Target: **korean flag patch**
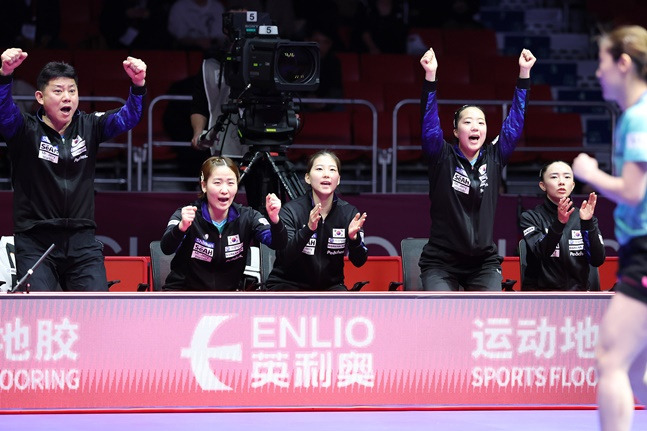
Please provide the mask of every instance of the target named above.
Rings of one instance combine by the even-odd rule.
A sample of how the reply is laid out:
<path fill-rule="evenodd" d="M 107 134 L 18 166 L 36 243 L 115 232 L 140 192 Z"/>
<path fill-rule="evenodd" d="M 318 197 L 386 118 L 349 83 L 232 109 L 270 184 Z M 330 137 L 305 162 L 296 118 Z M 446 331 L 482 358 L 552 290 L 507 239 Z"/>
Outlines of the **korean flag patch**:
<path fill-rule="evenodd" d="M 345 236 L 345 229 L 341 228 L 336 228 L 334 229 L 333 230 L 333 238 L 344 238 Z"/>
<path fill-rule="evenodd" d="M 235 235 L 227 237 L 228 245 L 232 245 L 239 244 L 240 242 L 240 238 L 238 234 Z"/>

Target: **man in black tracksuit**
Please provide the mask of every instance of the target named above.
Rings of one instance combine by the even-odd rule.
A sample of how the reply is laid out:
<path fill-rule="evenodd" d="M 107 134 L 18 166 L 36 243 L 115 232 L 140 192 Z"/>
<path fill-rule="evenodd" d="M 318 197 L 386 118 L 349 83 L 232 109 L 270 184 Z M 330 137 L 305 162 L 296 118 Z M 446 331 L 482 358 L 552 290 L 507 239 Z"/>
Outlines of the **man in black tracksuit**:
<path fill-rule="evenodd" d="M 12 183 L 14 190 L 14 230 L 18 279 L 22 278 L 52 244 L 56 247 L 34 272 L 30 279 L 30 290 L 55 291 L 59 286 L 68 291 L 104 291 L 108 290 L 101 243 L 95 240 L 94 201 L 94 178 L 97 153 L 100 143 L 134 127 L 141 118 L 145 87 L 146 65 L 141 60 L 129 57 L 122 63 L 133 84 L 128 100 L 123 107 L 104 113 L 89 114 L 78 111 L 78 88 L 76 72 L 69 64 L 57 62 L 47 63 L 38 76 L 36 99 L 42 106 L 36 115 L 21 113 L 11 97 L 12 72 L 27 58 L 27 53 L 17 48 L 11 48 L 3 52 L 0 73 L 0 134 L 6 138 L 12 167 Z"/>

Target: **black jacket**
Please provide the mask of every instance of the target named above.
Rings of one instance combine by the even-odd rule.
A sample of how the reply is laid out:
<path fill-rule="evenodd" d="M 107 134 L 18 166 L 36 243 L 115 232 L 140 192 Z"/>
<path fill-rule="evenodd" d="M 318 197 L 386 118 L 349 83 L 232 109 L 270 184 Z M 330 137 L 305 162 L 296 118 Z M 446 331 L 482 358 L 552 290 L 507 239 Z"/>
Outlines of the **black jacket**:
<path fill-rule="evenodd" d="M 275 263 L 266 283 L 268 290 L 299 290 L 320 291 L 344 284 L 344 257 L 347 249 L 351 263 L 357 267 L 363 266 L 367 259 L 368 251 L 363 241 L 364 233 L 360 231 L 355 241 L 348 238 L 348 226 L 359 210 L 347 202 L 335 197 L 331 210 L 325 219 L 321 219 L 315 232 L 311 231 L 308 226 L 309 214 L 314 206 L 311 192 L 285 203 L 281 210 L 280 216 L 286 227 L 288 234 L 288 243 L 284 250 L 277 252 Z"/>
<path fill-rule="evenodd" d="M 160 244 L 162 253 L 175 255 L 171 262 L 171 271 L 162 290 L 208 291 L 233 291 L 242 289 L 243 275 L 247 260 L 247 255 L 252 239 L 265 244 L 274 249 L 283 248 L 287 240 L 286 230 L 281 220 L 274 225 L 259 212 L 249 207 L 233 203 L 229 210 L 227 221 L 221 234 L 211 221 L 206 201 L 202 199 L 193 203 L 198 209 L 195 219 L 185 233 L 178 228 L 181 218 L 181 208 L 175 211 L 170 219 Z"/>
<path fill-rule="evenodd" d="M 499 136 L 492 143 L 483 145 L 473 167 L 457 146 L 444 141 L 438 113 L 436 89 L 436 82 L 424 81 L 421 106 L 423 110 L 422 137 L 422 148 L 428 159 L 429 190 L 431 225 L 429 243 L 424 247 L 419 266 L 424 270 L 429 262 L 436 256 L 448 254 L 480 259 L 497 254 L 497 249 L 493 240 L 493 229 L 502 171 L 522 135 L 525 111 L 530 83 L 530 79 L 518 79 L 510 111 L 502 126 Z"/>
<path fill-rule="evenodd" d="M 42 107 L 36 115 L 21 113 L 11 97 L 11 77 L 0 76 L 0 132 L 7 140 L 12 168 L 12 183 L 14 190 L 14 232 L 24 232 L 34 227 L 44 225 L 71 228 L 96 227 L 94 220 L 94 184 L 96 160 L 99 144 L 134 127 L 141 118 L 145 87 L 132 87 L 127 102 L 123 107 L 103 113 L 88 113 L 77 111 L 62 137 L 42 120 Z"/>
<path fill-rule="evenodd" d="M 579 208 L 576 208 L 565 225 L 558 220 L 557 206 L 547 198 L 545 202 L 530 210 L 522 213 L 520 223 L 527 249 L 527 266 L 521 290 L 540 290 L 585 291 L 590 289 L 588 281 L 590 266 L 599 267 L 605 261 L 605 251 L 602 237 L 595 216 L 590 220 L 580 220 Z"/>

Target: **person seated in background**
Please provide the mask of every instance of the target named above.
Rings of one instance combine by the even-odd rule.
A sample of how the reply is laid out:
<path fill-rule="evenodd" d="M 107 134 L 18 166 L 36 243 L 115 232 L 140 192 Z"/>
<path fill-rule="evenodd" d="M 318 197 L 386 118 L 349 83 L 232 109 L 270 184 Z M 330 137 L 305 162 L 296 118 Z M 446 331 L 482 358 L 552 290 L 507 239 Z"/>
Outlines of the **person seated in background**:
<path fill-rule="evenodd" d="M 251 241 L 255 240 L 275 249 L 282 249 L 288 240 L 286 230 L 279 216 L 281 201 L 273 194 L 266 195 L 266 210 L 269 216 L 269 221 L 259 212 L 249 207 L 233 202 L 238 190 L 240 176 L 238 168 L 232 160 L 226 157 L 211 157 L 202 164 L 200 183 L 202 192 L 199 199 L 188 205 L 177 209 L 171 217 L 161 240 L 160 247 L 163 253 L 168 255 L 176 253 L 171 262 L 171 271 L 167 278 L 162 290 L 180 291 L 229 291 L 244 290 L 244 272 Z"/>
<path fill-rule="evenodd" d="M 351 48 L 355 51 L 362 53 L 379 54 L 383 53 L 404 54 L 406 50 L 406 45 L 408 30 L 403 5 L 398 0 L 368 0 L 365 4 L 361 4 L 354 19 L 351 40 Z"/>
<path fill-rule="evenodd" d="M 107 47 L 111 49 L 165 49 L 171 42 L 171 38 L 166 28 L 169 10 L 172 2 L 171 0 L 111 0 L 103 2 L 99 20 L 101 33 L 105 40 Z"/>
<path fill-rule="evenodd" d="M 605 253 L 603 241 L 594 212 L 597 201 L 596 193 L 591 192 L 587 199 L 583 201 L 579 209 L 574 206 L 570 196 L 575 186 L 573 171 L 568 163 L 557 161 L 546 165 L 541 169 L 539 186 L 545 194 L 545 201 L 533 209 L 522 213 L 520 223 L 526 245 L 528 259 L 521 289 L 529 291 L 540 290 L 578 291 L 599 290 L 599 286 L 591 286 L 589 282 L 590 266 L 598 267 L 604 263 Z"/>
<path fill-rule="evenodd" d="M 225 36 L 222 25 L 223 24 L 222 15 L 225 11 L 224 5 L 219 0 L 176 0 L 170 8 L 168 18 L 168 31 L 173 39 L 173 47 L 179 49 L 195 49 L 206 51 L 214 47 L 224 46 Z"/>
<path fill-rule="evenodd" d="M 274 267 L 266 282 L 267 290 L 286 291 L 347 291 L 344 281 L 344 257 L 347 249 L 351 263 L 360 268 L 367 260 L 368 251 L 364 243 L 363 225 L 366 219 L 366 213 L 360 214 L 356 208 L 338 197 L 335 191 L 340 182 L 340 161 L 334 153 L 322 149 L 310 157 L 305 180 L 311 187 L 310 192 L 286 203 L 281 210 L 281 219 L 285 223 L 288 234 L 288 242 L 286 247 L 277 253 Z"/>
<path fill-rule="evenodd" d="M 343 98 L 343 88 L 342 69 L 341 62 L 335 53 L 334 49 L 336 37 L 334 33 L 334 27 L 322 24 L 307 24 L 306 29 L 305 40 L 318 43 L 320 56 L 320 84 L 314 92 L 305 94 L 301 97 L 322 98 Z M 315 104 L 302 104 L 302 111 L 326 111 L 339 110 L 343 109 L 343 105 L 339 105 L 323 103 L 317 103 Z"/>
<path fill-rule="evenodd" d="M 42 49 L 63 48 L 64 45 L 60 38 L 61 20 L 61 9 L 59 0 L 13 0 L 2 2 L 2 14 L 0 14 L 0 46 L 6 47 L 11 46 L 20 47 L 25 50 L 34 49 Z"/>
<path fill-rule="evenodd" d="M 206 53 L 200 69 L 194 79 L 191 91 L 192 98 L 190 106 L 190 124 L 192 131 L 191 144 L 194 149 L 201 150 L 210 149 L 211 155 L 240 159 L 247 153 L 249 146 L 241 144 L 237 126 L 238 120 L 238 113 L 233 113 L 223 116 L 223 105 L 229 103 L 231 88 L 225 81 L 224 59 L 227 53 L 223 50 L 215 49 Z"/>

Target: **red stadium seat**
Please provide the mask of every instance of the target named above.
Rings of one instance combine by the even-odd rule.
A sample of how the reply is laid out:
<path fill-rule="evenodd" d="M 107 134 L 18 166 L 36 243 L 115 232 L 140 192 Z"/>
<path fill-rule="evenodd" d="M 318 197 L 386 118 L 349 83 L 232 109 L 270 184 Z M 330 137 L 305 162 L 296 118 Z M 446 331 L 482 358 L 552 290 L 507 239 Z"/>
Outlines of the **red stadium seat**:
<path fill-rule="evenodd" d="M 115 97 L 120 97 L 125 99 L 128 95 L 128 91 L 130 84 L 130 80 L 123 67 L 123 61 L 128 57 L 128 50 L 78 50 L 74 52 L 74 64 L 79 76 L 80 81 L 79 86 L 82 95 L 84 86 L 90 89 L 89 93 L 94 96 Z M 98 104 L 97 110 L 105 110 L 115 108 L 115 102 L 107 102 Z"/>
<path fill-rule="evenodd" d="M 394 107 L 401 101 L 405 99 L 412 99 L 418 102 L 401 106 L 398 112 L 398 126 L 397 131 L 398 135 L 397 142 L 398 147 L 405 146 L 419 146 L 421 129 L 420 118 L 420 105 L 419 101 L 421 92 L 421 85 L 417 83 L 404 83 L 400 84 L 384 84 L 385 110 L 385 116 L 384 120 L 386 132 L 388 133 L 388 144 L 392 145 L 392 115 Z M 417 150 L 399 150 L 397 156 L 398 162 L 417 161 L 421 159 L 421 151 Z"/>
<path fill-rule="evenodd" d="M 340 60 L 342 72 L 342 80 L 344 84 L 347 82 L 359 82 L 360 78 L 359 57 L 357 53 L 351 52 L 341 52 L 336 54 L 337 58 Z"/>
<path fill-rule="evenodd" d="M 494 100 L 497 98 L 494 86 L 486 84 L 473 83 L 471 84 L 461 84 L 447 83 L 443 82 L 442 84 L 439 84 L 438 92 L 438 96 L 443 99 L 462 100 L 477 104 L 479 100 Z"/>
<path fill-rule="evenodd" d="M 290 160 L 294 161 L 302 158 L 306 158 L 318 151 L 336 145 L 352 145 L 351 118 L 351 111 L 343 111 L 339 112 L 305 112 L 301 114 L 303 127 L 296 135 L 293 144 L 306 145 L 313 149 L 293 148 L 289 148 L 287 154 Z M 333 149 L 333 150 L 343 162 L 356 159 L 362 155 L 357 151 L 345 149 Z"/>
<path fill-rule="evenodd" d="M 91 48 L 95 46 L 99 43 L 100 37 L 98 17 L 99 17 L 98 2 L 94 1 L 59 0 L 61 25 L 59 37 L 64 44 L 71 49 L 82 48 Z"/>
<path fill-rule="evenodd" d="M 204 59 L 204 53 L 200 51 L 187 51 L 187 65 L 188 73 L 194 75 L 199 73 L 202 67 L 202 63 Z"/>
<path fill-rule="evenodd" d="M 110 287 L 110 292 L 116 292 L 129 291 L 133 292 L 137 291 L 140 284 L 146 284 L 150 285 L 149 276 L 150 258 L 143 256 L 106 256 L 104 260 L 106 271 L 107 279 L 111 281 L 120 281 Z"/>
<path fill-rule="evenodd" d="M 133 51 L 132 56 L 142 59 L 147 65 L 147 76 L 146 80 L 147 92 L 147 99 L 149 104 L 157 97 L 168 93 L 169 87 L 173 84 L 195 74 L 189 71 L 187 55 L 185 51 L 149 50 Z M 168 104 L 168 100 L 162 100 L 155 103 L 152 114 L 153 130 L 153 140 L 168 140 L 162 120 L 164 112 Z M 158 160 L 164 160 L 175 157 L 175 153 L 168 147 L 154 147 L 154 158 Z M 147 126 L 143 121 L 134 130 L 134 140 L 145 142 L 147 138 Z M 168 67 L 170 63 L 174 67 Z"/>
<path fill-rule="evenodd" d="M 360 54 L 360 74 L 361 80 L 366 82 L 389 83 L 408 83 L 418 82 L 424 73 L 416 58 L 403 54 Z"/>
<path fill-rule="evenodd" d="M 497 86 L 501 85 L 504 89 L 506 84 L 510 90 L 510 95 L 516 83 L 516 80 L 519 75 L 518 57 L 508 56 L 493 55 L 484 57 L 480 56 L 470 58 L 469 63 L 469 71 L 471 83 L 489 83 Z M 507 99 L 512 96 L 506 96 L 505 99 Z"/>
<path fill-rule="evenodd" d="M 344 283 L 350 290 L 356 282 L 368 282 L 360 291 L 387 291 L 392 283 L 403 283 L 402 268 L 402 261 L 400 256 L 370 256 L 365 264 L 358 268 L 353 265 L 346 256 L 344 260 Z M 400 286 L 398 290 L 403 290 Z"/>
<path fill-rule="evenodd" d="M 489 29 L 442 29 L 442 36 L 444 51 L 447 54 L 463 54 L 470 58 L 494 56 L 498 54 L 497 48 L 496 31 Z"/>
<path fill-rule="evenodd" d="M 428 48 L 433 48 L 436 55 L 441 59 L 445 52 L 443 41 L 443 31 L 438 28 L 434 28 L 414 27 L 409 30 L 409 35 L 418 35 L 421 39 L 424 45 Z"/>
<path fill-rule="evenodd" d="M 439 95 L 441 90 L 447 83 L 458 84 L 470 84 L 470 64 L 467 58 L 454 56 L 445 56 L 438 59 L 439 63 L 439 67 L 437 73 L 437 79 L 439 83 Z"/>
<path fill-rule="evenodd" d="M 382 83 L 358 82 L 348 82 L 344 84 L 344 97 L 350 99 L 363 99 L 372 103 L 378 112 L 382 112 L 385 110 L 384 91 Z M 365 110 L 368 108 L 352 105 L 353 110 Z"/>
<path fill-rule="evenodd" d="M 557 113 L 535 112 L 531 115 L 526 116 L 525 125 L 525 146 L 530 147 L 582 147 L 583 143 L 583 129 L 580 115 L 576 113 Z M 570 163 L 573 159 L 582 150 L 572 151 L 561 151 L 541 151 L 539 154 L 539 159 L 545 161 L 562 160 Z"/>

